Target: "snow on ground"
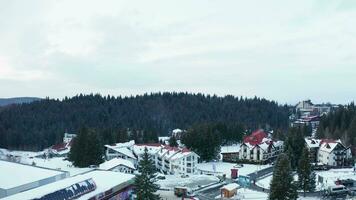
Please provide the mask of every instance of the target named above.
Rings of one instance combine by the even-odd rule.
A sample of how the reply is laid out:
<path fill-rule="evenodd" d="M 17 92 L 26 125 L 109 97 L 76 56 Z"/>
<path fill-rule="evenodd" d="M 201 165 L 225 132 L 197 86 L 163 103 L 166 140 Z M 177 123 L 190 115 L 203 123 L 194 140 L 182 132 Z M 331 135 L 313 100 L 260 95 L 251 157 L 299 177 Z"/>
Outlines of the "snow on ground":
<path fill-rule="evenodd" d="M 235 199 L 243 199 L 264 200 L 268 199 L 268 195 L 267 193 L 259 192 L 244 188 L 241 188 L 237 190 L 237 195 L 235 197 L 231 198 L 232 200 Z M 215 197 L 215 199 L 219 199 L 222 197 L 219 195 Z"/>
<path fill-rule="evenodd" d="M 20 163 L 32 165 L 34 162 L 36 166 L 65 171 L 69 172 L 70 176 L 72 176 L 92 170 L 89 168 L 81 168 L 73 167 L 71 162 L 66 160 L 65 161 L 63 157 L 59 157 L 49 158 L 47 159 L 35 157 L 36 156 L 43 154 L 43 151 L 39 152 L 23 151 L 11 151 L 4 149 L 0 149 L 4 154 L 9 155 L 9 154 L 18 158 L 15 159 Z M 2 159 L 6 159 L 6 155 L 5 157 Z"/>
<path fill-rule="evenodd" d="M 273 174 L 272 176 L 272 174 L 264 178 L 257 181 L 256 184 L 257 186 L 268 189 L 270 188 L 270 183 L 272 179 Z"/>
<path fill-rule="evenodd" d="M 216 170 L 216 174 L 222 175 L 220 174 L 226 174 L 227 179 L 228 178 L 231 178 L 231 169 L 236 168 L 237 165 L 233 163 L 221 162 L 208 162 L 206 163 L 200 163 L 197 165 L 197 169 L 201 171 L 207 172 L 211 172 L 211 174 L 214 174 L 214 167 Z M 251 173 L 253 173 L 259 170 L 261 170 L 270 166 L 271 165 L 259 165 L 247 164 L 243 164 L 243 167 L 238 167 L 238 174 L 241 175 L 247 175 Z"/>
<path fill-rule="evenodd" d="M 318 176 L 319 176 L 323 177 L 323 181 L 321 184 L 317 185 L 317 189 L 325 189 L 329 186 L 335 185 L 335 181 L 340 180 L 347 179 L 351 179 L 356 180 L 356 174 L 353 170 L 353 168 L 346 168 L 342 169 L 333 169 L 326 171 L 320 171 L 316 172 L 316 177 L 318 181 Z"/>
<path fill-rule="evenodd" d="M 182 197 L 180 197 L 180 198 L 174 195 L 174 191 L 166 191 L 160 190 L 156 193 L 160 195 L 161 199 L 166 200 L 182 200 Z"/>
<path fill-rule="evenodd" d="M 158 180 L 156 183 L 159 185 L 161 189 L 166 189 L 173 190 L 175 186 L 185 186 L 193 190 L 198 189 L 200 185 L 201 186 L 204 186 L 219 182 L 219 180 L 217 177 L 208 175 L 189 175 L 189 177 L 183 178 L 179 175 L 165 175 L 166 179 L 164 180 Z"/>
<path fill-rule="evenodd" d="M 23 159 L 23 163 L 31 164 L 33 162 L 38 166 L 54 169 L 65 171 L 67 171 L 71 174 L 69 175 L 72 176 L 86 172 L 87 172 L 93 169 L 87 168 L 78 168 L 71 165 L 73 164 L 69 161 L 63 159 L 65 158 L 60 157 L 57 157 L 48 159 L 36 158 L 32 158 Z"/>
<path fill-rule="evenodd" d="M 230 198 L 233 200 L 234 199 L 238 200 L 237 199 L 241 200 L 240 199 L 248 200 L 246 199 L 257 200 L 266 200 L 268 199 L 268 195 L 267 193 L 259 192 L 244 188 L 241 188 L 237 190 L 237 194 L 234 198 Z M 320 198 L 314 197 L 299 197 L 298 200 L 317 200 Z M 218 196 L 216 196 L 215 199 L 220 199 L 220 195 Z"/>
<path fill-rule="evenodd" d="M 352 179 L 356 180 L 356 174 L 353 170 L 353 168 L 346 168 L 344 169 L 333 169 L 325 171 L 316 171 L 316 184 L 317 182 L 316 189 L 318 191 L 326 189 L 327 189 L 328 186 L 332 186 L 335 185 L 335 181 L 344 179 Z M 257 182 L 256 184 L 261 187 L 269 189 L 271 180 L 272 180 L 272 173 L 271 175 L 264 178 L 258 181 Z M 320 176 L 324 178 L 323 183 L 318 183 L 318 176 Z M 296 180 L 298 179 L 297 175 L 294 175 L 294 179 Z"/>

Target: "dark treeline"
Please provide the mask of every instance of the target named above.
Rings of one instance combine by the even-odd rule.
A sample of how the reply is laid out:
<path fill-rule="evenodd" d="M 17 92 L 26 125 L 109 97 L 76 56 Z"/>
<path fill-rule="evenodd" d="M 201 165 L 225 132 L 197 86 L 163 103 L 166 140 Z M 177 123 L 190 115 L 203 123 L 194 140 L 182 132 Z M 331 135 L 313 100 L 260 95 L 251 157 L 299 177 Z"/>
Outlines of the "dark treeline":
<path fill-rule="evenodd" d="M 278 129 L 287 129 L 289 110 L 287 106 L 282 106 L 273 101 L 257 98 L 245 98 L 230 96 L 222 97 L 198 94 L 180 93 L 155 93 L 137 96 L 125 97 L 119 97 L 95 95 L 79 95 L 61 100 L 46 99 L 28 104 L 13 105 L 3 108 L 0 112 L 0 147 L 15 149 L 25 149 L 36 150 L 45 148 L 61 141 L 64 131 L 75 133 L 84 126 L 105 132 L 120 131 L 129 129 L 136 130 L 132 133 L 144 135 L 140 140 L 144 142 L 153 138 L 157 135 L 167 135 L 169 131 L 175 128 L 188 129 L 194 124 L 203 123 L 220 122 L 243 125 L 245 129 L 250 129 L 270 127 Z M 113 142 L 118 140 L 116 135 L 107 133 L 106 140 Z"/>
<path fill-rule="evenodd" d="M 324 138 L 341 139 L 343 143 L 347 145 L 351 145 L 356 146 L 356 108 L 353 102 L 346 106 L 339 106 L 339 108 L 325 116 L 322 117 L 320 123 L 317 133 L 317 138 Z"/>
<path fill-rule="evenodd" d="M 235 143 L 242 140 L 244 134 L 244 130 L 242 126 L 238 124 L 214 123 L 206 123 L 204 124 L 198 124 L 194 125 L 184 134 L 182 138 L 182 142 L 190 149 L 194 151 L 199 155 L 202 160 L 211 160 L 217 158 L 218 154 L 220 151 L 220 145 L 222 144 Z"/>

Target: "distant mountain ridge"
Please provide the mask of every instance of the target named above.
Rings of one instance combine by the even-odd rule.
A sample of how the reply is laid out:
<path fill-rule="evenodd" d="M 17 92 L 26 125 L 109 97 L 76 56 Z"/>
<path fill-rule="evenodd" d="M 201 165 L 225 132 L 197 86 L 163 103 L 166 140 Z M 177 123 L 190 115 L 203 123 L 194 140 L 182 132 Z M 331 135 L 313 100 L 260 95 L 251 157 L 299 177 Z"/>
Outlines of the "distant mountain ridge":
<path fill-rule="evenodd" d="M 12 98 L 0 98 L 0 106 L 5 106 L 13 104 L 32 103 L 30 102 L 41 100 L 41 98 L 33 97 L 16 97 Z"/>

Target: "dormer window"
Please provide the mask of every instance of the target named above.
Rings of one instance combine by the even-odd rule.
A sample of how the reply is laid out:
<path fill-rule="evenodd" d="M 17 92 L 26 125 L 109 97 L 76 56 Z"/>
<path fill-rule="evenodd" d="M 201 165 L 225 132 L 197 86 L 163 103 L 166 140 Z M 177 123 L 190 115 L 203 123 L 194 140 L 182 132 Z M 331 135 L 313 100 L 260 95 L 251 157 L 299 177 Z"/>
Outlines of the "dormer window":
<path fill-rule="evenodd" d="M 316 144 L 315 140 L 312 140 L 311 142 L 312 144 Z"/>
<path fill-rule="evenodd" d="M 328 145 L 327 143 L 326 148 L 330 149 L 331 148 L 329 144 Z"/>

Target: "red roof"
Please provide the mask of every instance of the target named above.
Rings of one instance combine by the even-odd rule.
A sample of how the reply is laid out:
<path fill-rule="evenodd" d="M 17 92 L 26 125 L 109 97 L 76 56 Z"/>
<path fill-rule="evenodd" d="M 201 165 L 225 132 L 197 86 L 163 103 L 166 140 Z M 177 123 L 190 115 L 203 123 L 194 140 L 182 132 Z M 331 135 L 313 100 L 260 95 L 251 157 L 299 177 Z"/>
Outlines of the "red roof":
<path fill-rule="evenodd" d="M 267 134 L 261 129 L 254 131 L 251 135 L 247 136 L 244 137 L 244 143 L 249 143 L 251 145 L 256 145 L 262 143 L 262 140 L 267 137 Z"/>
<path fill-rule="evenodd" d="M 59 144 L 53 145 L 51 148 L 57 151 L 61 151 L 66 149 L 67 147 L 67 143 L 61 143 Z"/>
<path fill-rule="evenodd" d="M 324 143 L 337 143 L 337 141 L 333 139 L 322 139 L 320 143 L 320 145 Z"/>

